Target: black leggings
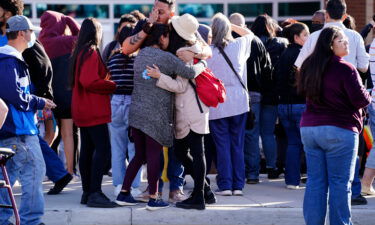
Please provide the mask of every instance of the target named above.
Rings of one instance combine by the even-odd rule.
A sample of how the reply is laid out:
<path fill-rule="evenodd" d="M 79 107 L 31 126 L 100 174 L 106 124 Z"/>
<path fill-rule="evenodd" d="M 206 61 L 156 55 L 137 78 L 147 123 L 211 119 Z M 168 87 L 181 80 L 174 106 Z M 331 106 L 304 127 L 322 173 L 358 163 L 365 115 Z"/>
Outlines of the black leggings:
<path fill-rule="evenodd" d="M 203 134 L 198 134 L 192 131 L 184 138 L 182 139 L 176 139 L 175 149 L 175 153 L 178 159 L 181 161 L 187 172 L 191 174 L 194 180 L 194 191 L 196 192 L 203 191 L 205 184 L 206 166 L 206 162 L 203 145 Z"/>
<path fill-rule="evenodd" d="M 101 187 L 102 179 L 109 160 L 111 148 L 108 128 L 106 124 L 103 124 L 90 127 L 80 127 L 81 136 L 81 149 L 79 161 L 79 165 L 80 169 L 82 184 L 83 191 L 91 193 L 96 192 L 101 192 Z"/>

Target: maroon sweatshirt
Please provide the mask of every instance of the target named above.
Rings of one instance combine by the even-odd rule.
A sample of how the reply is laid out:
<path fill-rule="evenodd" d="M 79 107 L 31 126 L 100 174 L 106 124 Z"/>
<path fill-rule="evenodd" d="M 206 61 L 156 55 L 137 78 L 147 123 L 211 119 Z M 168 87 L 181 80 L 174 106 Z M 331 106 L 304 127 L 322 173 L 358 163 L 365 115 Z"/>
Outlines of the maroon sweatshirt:
<path fill-rule="evenodd" d="M 314 103 L 310 100 L 307 99 L 306 106 L 306 111 L 303 113 L 301 121 L 301 127 L 330 125 L 350 130 L 356 132 L 360 132 L 363 126 L 362 109 L 371 103 L 371 97 L 363 85 L 360 77 L 355 67 L 341 58 L 336 56 L 333 56 L 323 77 L 322 92 L 322 102 L 319 104 Z"/>

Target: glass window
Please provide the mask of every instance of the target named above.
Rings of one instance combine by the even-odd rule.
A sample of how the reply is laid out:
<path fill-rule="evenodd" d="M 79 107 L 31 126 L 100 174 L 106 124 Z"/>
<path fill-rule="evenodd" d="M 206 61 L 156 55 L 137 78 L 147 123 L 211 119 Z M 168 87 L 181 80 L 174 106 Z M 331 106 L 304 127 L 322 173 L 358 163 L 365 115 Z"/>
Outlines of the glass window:
<path fill-rule="evenodd" d="M 311 16 L 315 13 L 314 12 L 320 9 L 320 2 L 298 2 L 294 3 L 279 3 L 278 7 L 279 11 L 279 16 Z"/>
<path fill-rule="evenodd" d="M 213 17 L 216 13 L 221 12 L 223 12 L 223 4 L 178 4 L 178 7 L 179 15 L 184 15 L 182 14 L 188 13 L 196 17 L 201 18 L 209 18 Z"/>
<path fill-rule="evenodd" d="M 101 18 L 109 18 L 109 5 L 80 5 L 70 4 L 68 5 L 50 4 L 39 3 L 36 5 L 37 9 L 37 17 L 40 17 L 43 13 L 43 12 L 47 10 L 51 10 L 55 11 L 71 16 L 75 18 L 84 18 L 88 17 Z"/>
<path fill-rule="evenodd" d="M 114 6 L 114 16 L 115 18 L 119 18 L 124 14 L 130 13 L 130 12 L 134 10 L 138 10 L 143 13 L 147 17 L 152 10 L 153 4 L 120 4 L 122 5 L 117 4 L 115 5 Z"/>
<path fill-rule="evenodd" d="M 231 14 L 236 12 L 240 13 L 246 17 L 256 17 L 261 14 L 265 14 L 265 13 L 271 16 L 272 16 L 272 3 L 253 3 L 249 4 L 245 3 L 247 4 L 228 4 L 228 15 L 232 15 Z"/>
<path fill-rule="evenodd" d="M 30 4 L 24 4 L 24 6 L 23 15 L 29 18 L 32 18 L 32 5 Z"/>

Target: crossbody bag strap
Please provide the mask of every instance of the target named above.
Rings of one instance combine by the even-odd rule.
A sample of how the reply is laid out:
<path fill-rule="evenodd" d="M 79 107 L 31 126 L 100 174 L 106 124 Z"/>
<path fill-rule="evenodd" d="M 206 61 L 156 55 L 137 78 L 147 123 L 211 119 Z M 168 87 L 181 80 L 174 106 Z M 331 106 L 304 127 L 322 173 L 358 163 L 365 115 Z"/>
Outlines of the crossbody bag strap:
<path fill-rule="evenodd" d="M 218 48 L 220 52 L 223 56 L 226 61 L 232 70 L 235 74 L 241 84 L 244 89 L 248 92 L 248 90 L 241 78 L 237 72 L 234 68 L 233 64 L 232 63 L 222 47 L 218 47 Z"/>
<path fill-rule="evenodd" d="M 191 86 L 192 86 L 194 90 L 197 103 L 199 107 L 200 112 L 203 113 L 203 110 L 201 104 L 199 100 L 198 94 L 196 89 L 196 85 L 192 82 L 193 81 L 189 79 L 189 82 Z"/>

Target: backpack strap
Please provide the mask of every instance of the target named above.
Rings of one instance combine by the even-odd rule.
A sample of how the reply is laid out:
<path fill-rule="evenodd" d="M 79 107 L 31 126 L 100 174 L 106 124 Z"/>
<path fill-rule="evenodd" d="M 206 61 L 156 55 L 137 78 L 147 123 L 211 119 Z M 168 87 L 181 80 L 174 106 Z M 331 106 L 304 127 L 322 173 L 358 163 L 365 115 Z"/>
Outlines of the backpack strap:
<path fill-rule="evenodd" d="M 241 78 L 237 72 L 234 68 L 233 64 L 232 63 L 222 47 L 218 47 L 218 48 L 220 52 L 223 56 L 226 61 L 232 70 L 235 74 L 241 84 L 244 89 L 248 92 L 248 90 Z"/>
<path fill-rule="evenodd" d="M 195 94 L 196 100 L 198 104 L 200 112 L 203 113 L 203 110 L 200 102 L 199 99 L 196 88 L 196 85 L 192 82 L 193 81 L 189 79 L 189 84 L 193 87 Z"/>

